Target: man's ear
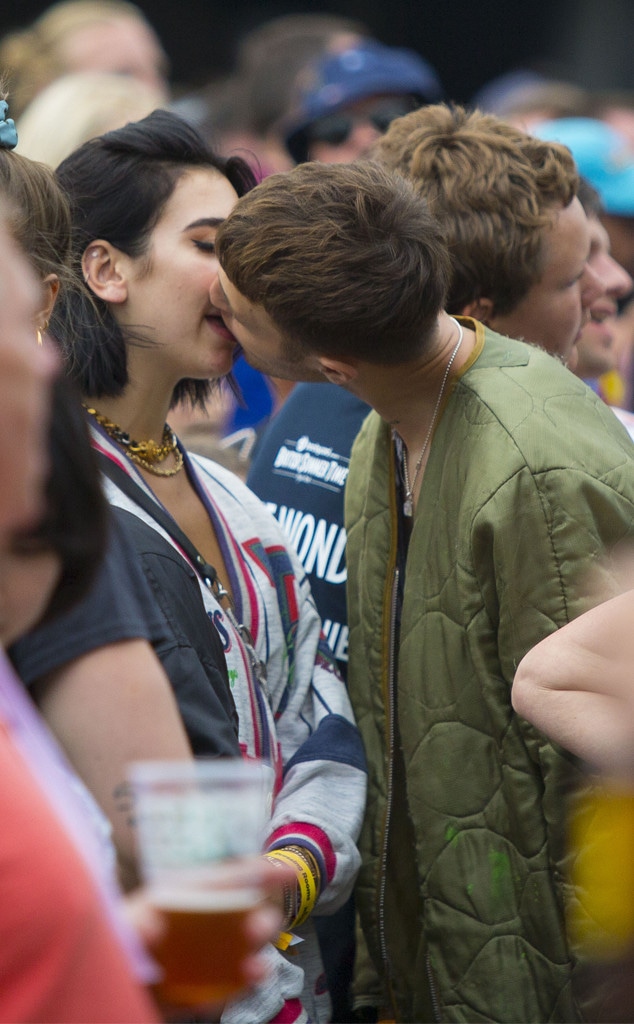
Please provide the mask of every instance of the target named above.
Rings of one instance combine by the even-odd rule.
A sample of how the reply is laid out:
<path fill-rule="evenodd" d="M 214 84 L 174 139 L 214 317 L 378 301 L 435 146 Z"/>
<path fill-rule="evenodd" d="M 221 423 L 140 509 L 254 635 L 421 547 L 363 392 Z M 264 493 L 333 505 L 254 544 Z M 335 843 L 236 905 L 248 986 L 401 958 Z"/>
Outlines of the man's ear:
<path fill-rule="evenodd" d="M 98 239 L 90 243 L 85 250 L 82 257 L 82 270 L 84 279 L 86 283 L 96 296 L 109 303 L 120 303 L 125 302 L 128 296 L 127 280 L 124 262 L 124 254 L 118 249 L 103 239 Z"/>
<path fill-rule="evenodd" d="M 358 369 L 355 363 L 343 360 L 339 360 L 324 356 L 317 356 L 317 361 L 322 372 L 329 382 L 344 387 L 348 385 L 358 377 Z"/>
<path fill-rule="evenodd" d="M 472 317 L 488 326 L 494 314 L 494 305 L 492 300 L 485 297 L 481 297 L 465 305 L 460 311 L 460 315 Z"/>

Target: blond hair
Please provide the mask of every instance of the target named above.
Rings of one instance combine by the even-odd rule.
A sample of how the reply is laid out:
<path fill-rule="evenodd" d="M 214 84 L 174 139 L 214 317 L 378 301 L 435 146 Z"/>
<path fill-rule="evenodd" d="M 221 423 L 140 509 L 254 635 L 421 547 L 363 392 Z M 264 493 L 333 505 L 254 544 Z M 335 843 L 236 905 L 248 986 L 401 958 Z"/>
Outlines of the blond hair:
<path fill-rule="evenodd" d="M 70 34 L 78 30 L 115 19 L 131 18 L 149 25 L 141 9 L 126 0 L 62 0 L 48 8 L 29 26 L 6 34 L 0 41 L 0 66 L 10 85 L 13 116 L 17 118 L 34 97 L 48 84 L 68 70 L 63 55 L 65 42 Z"/>
<path fill-rule="evenodd" d="M 50 167 L 55 168 L 73 151 L 88 140 L 120 127 L 131 121 L 137 121 L 165 105 L 163 93 L 145 83 L 126 76 L 105 72 L 78 72 L 62 76 L 50 84 L 35 97 L 18 120 L 18 150 L 24 156 L 47 163 Z"/>

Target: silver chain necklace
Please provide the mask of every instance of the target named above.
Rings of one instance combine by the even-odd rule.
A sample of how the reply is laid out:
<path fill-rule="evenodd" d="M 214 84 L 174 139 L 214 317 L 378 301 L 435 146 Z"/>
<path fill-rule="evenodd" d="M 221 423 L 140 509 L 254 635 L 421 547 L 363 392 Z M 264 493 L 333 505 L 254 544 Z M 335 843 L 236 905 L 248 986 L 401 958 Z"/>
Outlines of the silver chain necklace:
<path fill-rule="evenodd" d="M 410 484 L 409 480 L 407 450 L 406 446 L 402 444 L 402 464 L 404 488 L 405 492 L 403 504 L 403 512 L 406 517 L 412 518 L 414 509 L 413 493 L 422 464 L 435 424 L 451 368 L 463 340 L 463 327 L 455 318 L 451 317 L 458 330 L 458 339 L 445 370 L 429 427 L 418 459 L 416 463 L 413 476 Z"/>

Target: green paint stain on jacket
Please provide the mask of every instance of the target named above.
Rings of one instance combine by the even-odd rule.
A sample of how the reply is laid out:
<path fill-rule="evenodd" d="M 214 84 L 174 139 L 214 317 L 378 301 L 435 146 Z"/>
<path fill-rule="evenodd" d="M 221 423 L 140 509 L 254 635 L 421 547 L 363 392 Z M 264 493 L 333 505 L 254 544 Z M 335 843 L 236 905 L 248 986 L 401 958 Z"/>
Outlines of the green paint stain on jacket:
<path fill-rule="evenodd" d="M 445 838 L 448 843 L 453 843 L 457 837 L 460 831 L 457 827 L 452 825 L 448 825 L 445 834 Z"/>
<path fill-rule="evenodd" d="M 508 854 L 491 850 L 489 852 L 489 859 L 491 886 L 491 895 L 492 899 L 495 904 L 506 901 L 512 896 L 513 888 L 511 873 L 511 866 Z"/>

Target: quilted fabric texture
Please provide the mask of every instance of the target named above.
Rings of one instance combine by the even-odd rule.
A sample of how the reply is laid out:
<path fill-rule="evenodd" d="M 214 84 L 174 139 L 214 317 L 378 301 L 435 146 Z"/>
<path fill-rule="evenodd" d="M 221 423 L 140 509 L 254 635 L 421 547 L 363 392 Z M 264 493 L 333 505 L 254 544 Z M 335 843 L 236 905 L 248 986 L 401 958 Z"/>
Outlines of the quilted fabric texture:
<path fill-rule="evenodd" d="M 579 777 L 580 767 L 513 712 L 510 694 L 515 668 L 527 649 L 590 606 L 588 569 L 608 575 L 601 556 L 634 533 L 634 447 L 610 410 L 556 360 L 532 347 L 499 336 L 477 325 L 476 355 L 454 386 L 434 436 L 410 543 L 403 601 L 396 689 L 390 681 L 390 626 L 396 553 L 396 515 L 393 455 L 389 427 L 372 413 L 355 444 L 347 489 L 350 648 L 349 687 L 370 764 L 370 798 L 362 842 L 363 866 L 357 891 L 361 918 L 373 962 L 386 981 L 401 1021 L 574 1021 L 592 1012 L 579 1005 L 572 985 L 578 962 L 565 934 L 564 909 L 571 893 L 565 840 L 566 796 Z M 408 837 L 407 812 L 391 777 L 404 771 L 413 833 Z M 391 755 L 402 743 L 402 764 Z"/>

